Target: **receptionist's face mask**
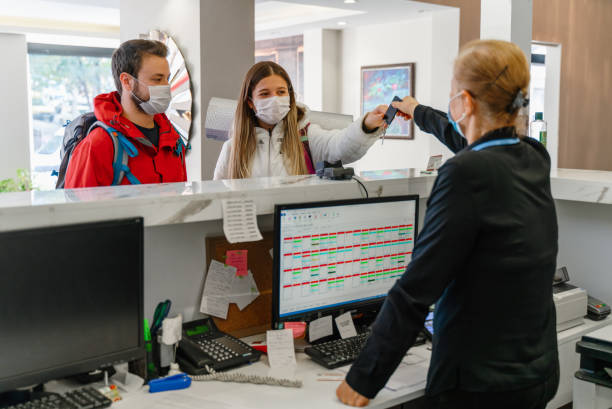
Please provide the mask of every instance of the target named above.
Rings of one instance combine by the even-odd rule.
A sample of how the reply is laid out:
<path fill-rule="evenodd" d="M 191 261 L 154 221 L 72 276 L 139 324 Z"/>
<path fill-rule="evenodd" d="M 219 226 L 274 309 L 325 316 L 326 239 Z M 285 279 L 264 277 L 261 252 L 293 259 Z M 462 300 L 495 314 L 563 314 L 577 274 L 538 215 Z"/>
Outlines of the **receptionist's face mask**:
<path fill-rule="evenodd" d="M 458 93 L 449 100 L 447 115 L 449 121 L 452 125 L 456 132 L 460 134 L 461 136 L 465 138 L 465 137 L 459 125 L 459 123 L 465 119 L 466 115 L 467 115 L 465 111 L 464 112 L 459 119 L 455 121 L 452 117 L 451 112 L 450 105 L 453 100 L 462 95 L 463 91 L 461 91 Z"/>
<path fill-rule="evenodd" d="M 272 97 L 253 99 L 253 103 L 255 108 L 255 113 L 256 117 L 266 124 L 275 125 L 281 121 L 286 116 L 290 109 L 290 96 L 272 96 Z"/>

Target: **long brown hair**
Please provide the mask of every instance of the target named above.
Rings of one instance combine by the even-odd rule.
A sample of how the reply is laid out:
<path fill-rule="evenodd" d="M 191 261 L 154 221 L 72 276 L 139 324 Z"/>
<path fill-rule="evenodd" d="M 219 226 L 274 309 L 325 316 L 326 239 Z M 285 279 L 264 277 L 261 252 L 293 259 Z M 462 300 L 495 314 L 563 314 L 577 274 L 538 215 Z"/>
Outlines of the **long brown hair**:
<path fill-rule="evenodd" d="M 257 124 L 257 119 L 248 102 L 252 97 L 253 91 L 261 80 L 272 75 L 279 75 L 286 81 L 290 98 L 290 110 L 282 122 L 284 126 L 284 136 L 281 147 L 285 167 L 294 175 L 307 174 L 308 170 L 305 162 L 301 140 L 298 127 L 298 122 L 305 112 L 296 106 L 295 95 L 291 81 L 286 71 L 278 64 L 268 61 L 264 61 L 253 65 L 247 73 L 241 90 L 233 126 L 234 131 L 231 146 L 229 173 L 230 179 L 250 178 L 252 161 L 256 148 L 255 128 Z"/>
<path fill-rule="evenodd" d="M 525 97 L 528 92 L 530 77 L 529 67 L 525 55 L 517 45 L 509 42 L 498 40 L 473 40 L 462 47 L 459 54 L 454 63 L 454 75 L 461 89 L 465 89 L 482 103 L 480 105 L 485 117 L 492 121 L 510 124 L 515 122 L 520 106 L 513 103 L 520 90 Z"/>

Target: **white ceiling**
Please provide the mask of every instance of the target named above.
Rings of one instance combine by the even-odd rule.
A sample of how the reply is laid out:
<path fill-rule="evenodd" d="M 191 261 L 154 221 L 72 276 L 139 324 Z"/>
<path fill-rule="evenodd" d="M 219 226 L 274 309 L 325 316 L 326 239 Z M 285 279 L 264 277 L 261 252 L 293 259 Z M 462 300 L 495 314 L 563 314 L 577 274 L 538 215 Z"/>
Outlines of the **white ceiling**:
<path fill-rule="evenodd" d="M 256 0 L 256 39 L 262 39 L 300 34 L 305 30 L 313 28 L 341 29 L 364 25 L 379 24 L 408 20 L 421 17 L 429 13 L 449 8 L 441 6 L 409 0 L 358 0 L 353 4 L 348 4 L 341 0 L 284 0 L 278 1 Z M 274 28 L 266 25 L 275 18 L 269 15 L 274 8 L 281 17 L 276 19 Z M 301 12 L 300 7 L 308 6 L 313 8 L 310 13 Z M 339 26 L 339 22 L 347 23 Z"/>
<path fill-rule="evenodd" d="M 23 0 L 19 1 L 9 0 L 0 0 L 0 17 L 61 21 L 75 23 L 85 23 L 115 26 L 119 26 L 120 22 L 119 15 L 119 0 Z"/>
<path fill-rule="evenodd" d="M 378 24 L 414 19 L 447 7 L 409 0 L 359 0 L 354 4 L 347 4 L 342 0 L 255 0 L 256 18 L 256 39 L 288 36 L 302 33 L 308 29 L 317 28 L 340 29 L 363 25 Z M 87 23 L 119 27 L 119 12 L 120 0 L 0 0 L 0 20 L 8 21 L 13 18 L 59 21 L 74 23 Z M 342 26 L 338 24 L 340 21 L 347 24 Z"/>

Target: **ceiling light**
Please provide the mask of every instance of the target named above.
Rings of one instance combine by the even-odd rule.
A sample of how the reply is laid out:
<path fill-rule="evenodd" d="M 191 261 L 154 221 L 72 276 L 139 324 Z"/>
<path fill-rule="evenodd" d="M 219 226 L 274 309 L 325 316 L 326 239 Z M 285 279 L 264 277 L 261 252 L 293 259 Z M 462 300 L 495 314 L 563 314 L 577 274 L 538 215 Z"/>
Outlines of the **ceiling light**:
<path fill-rule="evenodd" d="M 347 24 L 347 22 L 345 21 L 339 21 L 337 24 L 340 26 L 346 26 Z"/>
<path fill-rule="evenodd" d="M 357 0 L 344 0 L 344 3 L 347 4 L 353 4 L 357 3 Z"/>

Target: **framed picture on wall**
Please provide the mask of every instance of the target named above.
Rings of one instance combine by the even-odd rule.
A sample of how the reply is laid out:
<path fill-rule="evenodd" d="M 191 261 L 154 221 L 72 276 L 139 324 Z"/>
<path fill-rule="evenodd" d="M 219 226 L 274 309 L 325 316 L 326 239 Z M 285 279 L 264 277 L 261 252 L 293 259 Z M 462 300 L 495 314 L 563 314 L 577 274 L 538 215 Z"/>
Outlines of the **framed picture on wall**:
<path fill-rule="evenodd" d="M 367 66 L 361 67 L 361 114 L 371 111 L 379 105 L 389 105 L 395 95 L 401 98 L 409 95 L 414 97 L 415 77 L 415 63 L 397 64 L 373 66 Z M 387 130 L 385 138 L 392 139 L 406 139 L 410 140 L 414 139 L 414 125 L 412 120 L 407 121 L 400 118 L 396 117 Z"/>

